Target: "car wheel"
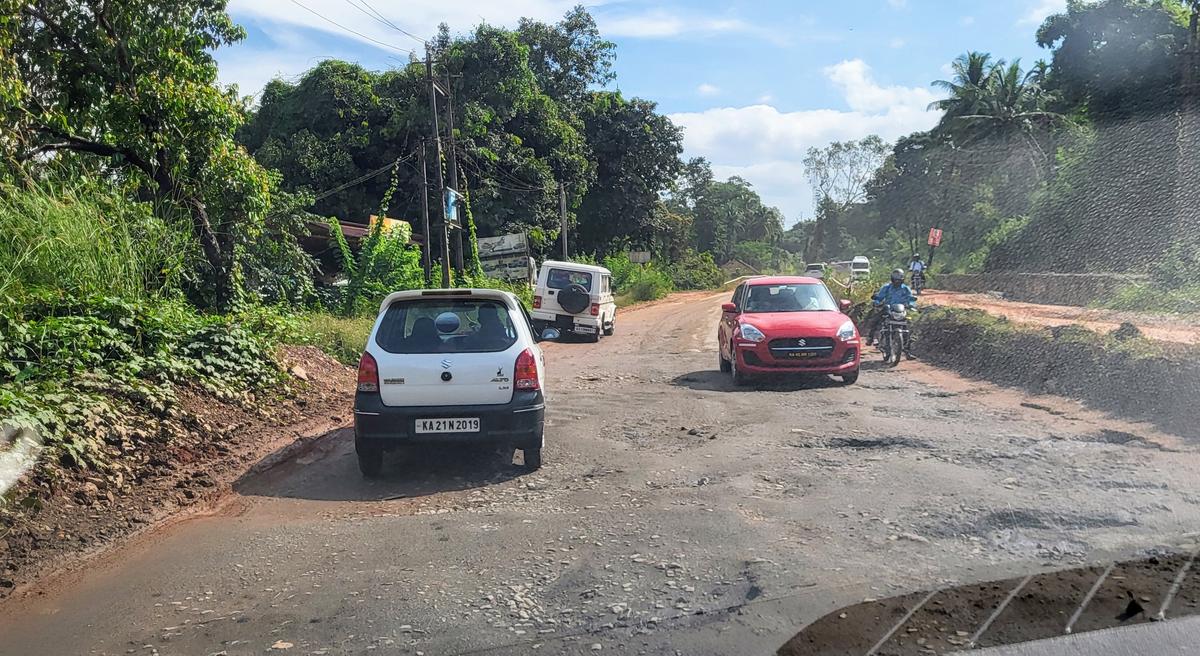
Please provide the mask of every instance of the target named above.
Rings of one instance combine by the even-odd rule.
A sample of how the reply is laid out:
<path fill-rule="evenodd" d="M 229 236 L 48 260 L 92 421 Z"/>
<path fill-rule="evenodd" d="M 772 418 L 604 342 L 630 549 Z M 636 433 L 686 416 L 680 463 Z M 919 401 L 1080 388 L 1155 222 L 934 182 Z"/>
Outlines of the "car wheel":
<path fill-rule="evenodd" d="M 586 334 L 586 341 L 590 343 L 595 343 L 599 342 L 601 335 L 602 329 L 598 326 L 595 332 Z"/>
<path fill-rule="evenodd" d="M 374 478 L 379 476 L 382 470 L 383 460 L 383 451 L 382 447 L 364 442 L 365 441 L 356 439 L 355 444 L 355 450 L 360 471 L 364 477 Z"/>
<path fill-rule="evenodd" d="M 842 384 L 847 386 L 852 385 L 856 383 L 859 377 L 859 370 L 858 369 L 841 375 L 840 377 Z"/>
<path fill-rule="evenodd" d="M 731 346 L 730 371 L 732 380 L 735 386 L 741 386 L 747 384 L 747 378 L 738 365 L 738 360 L 736 355 Z"/>
<path fill-rule="evenodd" d="M 731 373 L 731 364 L 729 360 L 725 358 L 718 348 L 718 359 L 719 371 L 723 373 Z"/>
<path fill-rule="evenodd" d="M 529 471 L 534 471 L 540 469 L 542 465 L 542 452 L 540 448 L 527 448 L 522 450 L 523 456 L 524 468 Z"/>
<path fill-rule="evenodd" d="M 611 317 L 609 322 L 607 326 L 603 330 L 604 336 L 612 336 L 615 332 L 615 317 Z"/>

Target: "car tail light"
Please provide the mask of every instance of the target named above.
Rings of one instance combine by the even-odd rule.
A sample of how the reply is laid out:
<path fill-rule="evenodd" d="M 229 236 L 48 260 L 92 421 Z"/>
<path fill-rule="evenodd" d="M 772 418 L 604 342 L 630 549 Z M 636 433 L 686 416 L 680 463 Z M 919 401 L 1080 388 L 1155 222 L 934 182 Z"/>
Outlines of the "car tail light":
<path fill-rule="evenodd" d="M 519 390 L 536 390 L 540 389 L 540 384 L 538 378 L 538 369 L 537 362 L 532 350 L 527 348 L 518 356 L 515 367 L 515 387 Z"/>
<path fill-rule="evenodd" d="M 598 316 L 599 314 L 600 307 L 598 303 L 591 303 L 590 314 L 593 316 Z"/>
<path fill-rule="evenodd" d="M 535 295 L 533 298 L 532 305 L 534 309 L 540 309 L 542 306 L 542 297 L 539 295 Z"/>
<path fill-rule="evenodd" d="M 360 392 L 379 392 L 379 379 L 377 363 L 375 359 L 370 353 L 364 352 L 359 363 L 357 389 Z"/>

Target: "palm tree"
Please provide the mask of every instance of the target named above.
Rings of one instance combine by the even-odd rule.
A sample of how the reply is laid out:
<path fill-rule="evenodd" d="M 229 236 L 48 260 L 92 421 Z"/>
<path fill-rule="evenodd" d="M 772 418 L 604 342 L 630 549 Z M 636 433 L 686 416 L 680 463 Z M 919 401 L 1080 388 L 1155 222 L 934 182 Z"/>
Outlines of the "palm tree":
<path fill-rule="evenodd" d="M 1049 63 L 1043 59 L 1038 59 L 1025 75 L 1026 82 L 1030 82 L 1044 88 L 1046 84 L 1050 69 Z"/>
<path fill-rule="evenodd" d="M 998 137 L 1004 139 L 1019 138 L 1029 150 L 1033 165 L 1040 175 L 1047 162 L 1047 156 L 1036 139 L 1037 132 L 1064 118 L 1059 114 L 1046 110 L 1049 94 L 1029 75 L 1023 73 L 1018 59 L 1007 65 L 997 64 L 984 91 L 979 98 L 974 112 L 956 116 L 951 119 L 977 138 Z"/>
<path fill-rule="evenodd" d="M 935 80 L 932 86 L 948 91 L 949 97 L 929 104 L 929 108 L 946 112 L 943 121 L 956 116 L 975 113 L 979 108 L 979 103 L 986 94 L 997 69 L 1005 63 L 1001 60 L 993 62 L 990 54 L 974 51 L 970 51 L 956 58 L 951 65 L 953 75 L 951 80 Z"/>

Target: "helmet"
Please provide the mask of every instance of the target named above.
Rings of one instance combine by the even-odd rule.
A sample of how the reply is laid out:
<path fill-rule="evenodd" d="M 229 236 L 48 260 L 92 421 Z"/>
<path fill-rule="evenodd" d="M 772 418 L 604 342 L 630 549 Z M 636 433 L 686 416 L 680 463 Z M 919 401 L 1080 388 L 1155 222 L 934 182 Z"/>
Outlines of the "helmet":
<path fill-rule="evenodd" d="M 891 272 L 890 277 L 892 282 L 903 282 L 905 279 L 905 272 L 901 269 L 897 268 Z"/>
<path fill-rule="evenodd" d="M 922 258 L 921 257 L 920 254 L 916 253 L 915 252 L 912 256 L 913 261 L 914 260 L 918 260 Z"/>

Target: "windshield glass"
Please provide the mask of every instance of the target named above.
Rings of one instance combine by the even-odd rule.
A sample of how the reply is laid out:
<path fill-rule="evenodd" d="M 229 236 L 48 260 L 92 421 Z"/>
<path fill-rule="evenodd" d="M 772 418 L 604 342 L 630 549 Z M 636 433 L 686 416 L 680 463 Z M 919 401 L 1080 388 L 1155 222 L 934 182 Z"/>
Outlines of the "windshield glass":
<path fill-rule="evenodd" d="M 487 352 L 507 350 L 516 340 L 517 336 L 512 318 L 504 304 L 495 301 L 474 299 L 419 299 L 392 303 L 382 317 L 376 337 L 377 344 L 389 353 L 408 354 Z"/>
<path fill-rule="evenodd" d="M 475 655 L 972 654 L 1011 641 L 1166 631 L 1200 605 L 1200 0 L 506 0 L 0 0 L 0 477 L 0 654 Z"/>
<path fill-rule="evenodd" d="M 824 311 L 838 311 L 837 303 L 824 285 L 807 283 L 807 284 L 771 285 L 758 285 L 750 286 L 744 311 L 754 313 Z"/>

